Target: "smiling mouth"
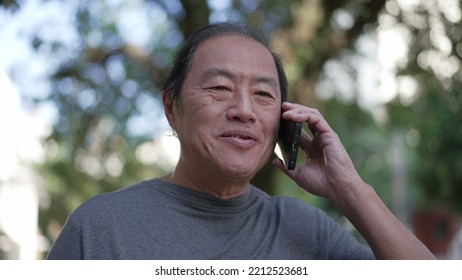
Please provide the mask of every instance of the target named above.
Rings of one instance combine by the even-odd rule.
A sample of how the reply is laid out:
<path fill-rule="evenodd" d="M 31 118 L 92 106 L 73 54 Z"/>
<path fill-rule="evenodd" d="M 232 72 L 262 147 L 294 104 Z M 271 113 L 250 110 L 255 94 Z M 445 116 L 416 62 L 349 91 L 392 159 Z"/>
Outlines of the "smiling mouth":
<path fill-rule="evenodd" d="M 250 135 L 237 133 L 227 133 L 222 135 L 223 138 L 233 143 L 238 145 L 245 146 L 251 145 L 258 141 L 256 139 L 256 138 Z"/>

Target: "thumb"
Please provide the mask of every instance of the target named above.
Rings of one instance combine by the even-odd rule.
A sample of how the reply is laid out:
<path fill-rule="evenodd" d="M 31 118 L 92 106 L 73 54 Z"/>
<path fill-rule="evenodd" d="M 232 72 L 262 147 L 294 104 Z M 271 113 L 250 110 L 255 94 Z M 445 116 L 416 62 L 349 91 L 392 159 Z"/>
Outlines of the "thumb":
<path fill-rule="evenodd" d="M 289 170 L 285 167 L 285 165 L 281 159 L 277 157 L 273 160 L 273 165 L 280 169 L 280 170 L 290 178 L 293 180 L 294 180 L 294 175 L 293 171 Z"/>

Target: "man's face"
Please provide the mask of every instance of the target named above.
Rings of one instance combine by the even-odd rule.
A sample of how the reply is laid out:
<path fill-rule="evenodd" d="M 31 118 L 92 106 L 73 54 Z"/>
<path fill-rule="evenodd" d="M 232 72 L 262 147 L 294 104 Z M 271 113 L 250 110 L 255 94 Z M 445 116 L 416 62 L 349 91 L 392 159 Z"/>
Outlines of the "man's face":
<path fill-rule="evenodd" d="M 192 172 L 212 172 L 228 178 L 249 180 L 267 161 L 272 153 L 277 137 L 280 115 L 281 96 L 277 72 L 272 56 L 266 48 L 257 42 L 245 37 L 233 35 L 227 35 L 206 40 L 197 48 L 189 71 L 184 82 L 180 96 L 176 104 L 172 106 L 172 115 L 168 120 L 177 133 L 181 144 L 180 163 Z"/>

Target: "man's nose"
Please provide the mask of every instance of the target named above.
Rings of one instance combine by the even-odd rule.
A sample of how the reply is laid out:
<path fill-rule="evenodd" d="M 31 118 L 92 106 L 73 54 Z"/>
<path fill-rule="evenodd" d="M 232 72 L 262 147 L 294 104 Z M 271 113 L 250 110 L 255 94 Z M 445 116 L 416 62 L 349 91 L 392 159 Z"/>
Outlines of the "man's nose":
<path fill-rule="evenodd" d="M 228 109 L 226 113 L 226 117 L 230 120 L 238 120 L 244 122 L 256 122 L 256 117 L 254 105 L 249 91 L 244 91 L 242 92 L 235 93 Z"/>

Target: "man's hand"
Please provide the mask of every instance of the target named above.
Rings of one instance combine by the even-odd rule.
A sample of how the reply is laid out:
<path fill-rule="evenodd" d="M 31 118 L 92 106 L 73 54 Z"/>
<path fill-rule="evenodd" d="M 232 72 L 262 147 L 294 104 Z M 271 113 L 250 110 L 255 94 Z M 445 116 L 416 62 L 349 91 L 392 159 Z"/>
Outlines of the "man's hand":
<path fill-rule="evenodd" d="M 331 128 L 318 110 L 293 103 L 284 102 L 282 106 L 284 119 L 300 122 L 306 122 L 313 135 L 313 139 L 306 133 L 302 134 L 300 147 L 305 153 L 308 161 L 302 166 L 298 166 L 292 171 L 286 169 L 283 163 L 279 160 L 275 160 L 274 164 L 297 183 L 301 187 L 313 194 L 330 199 L 354 225 L 368 242 L 378 259 L 435 259 L 428 249 L 398 220 L 377 195 L 373 188 L 361 179 L 344 147 L 341 143 L 338 136 Z"/>
<path fill-rule="evenodd" d="M 313 194 L 335 200 L 345 189 L 352 185 L 356 185 L 362 181 L 344 147 L 340 141 L 338 136 L 332 129 L 318 110 L 293 103 L 283 102 L 282 107 L 284 112 L 282 116 L 285 119 L 297 122 L 306 122 L 311 133 L 315 136 L 311 137 L 303 130 L 299 147 L 303 150 L 306 156 L 306 162 L 303 166 L 298 166 L 292 171 L 286 169 L 280 160 L 275 160 L 274 164 L 290 177 L 300 186 L 309 192 Z"/>

